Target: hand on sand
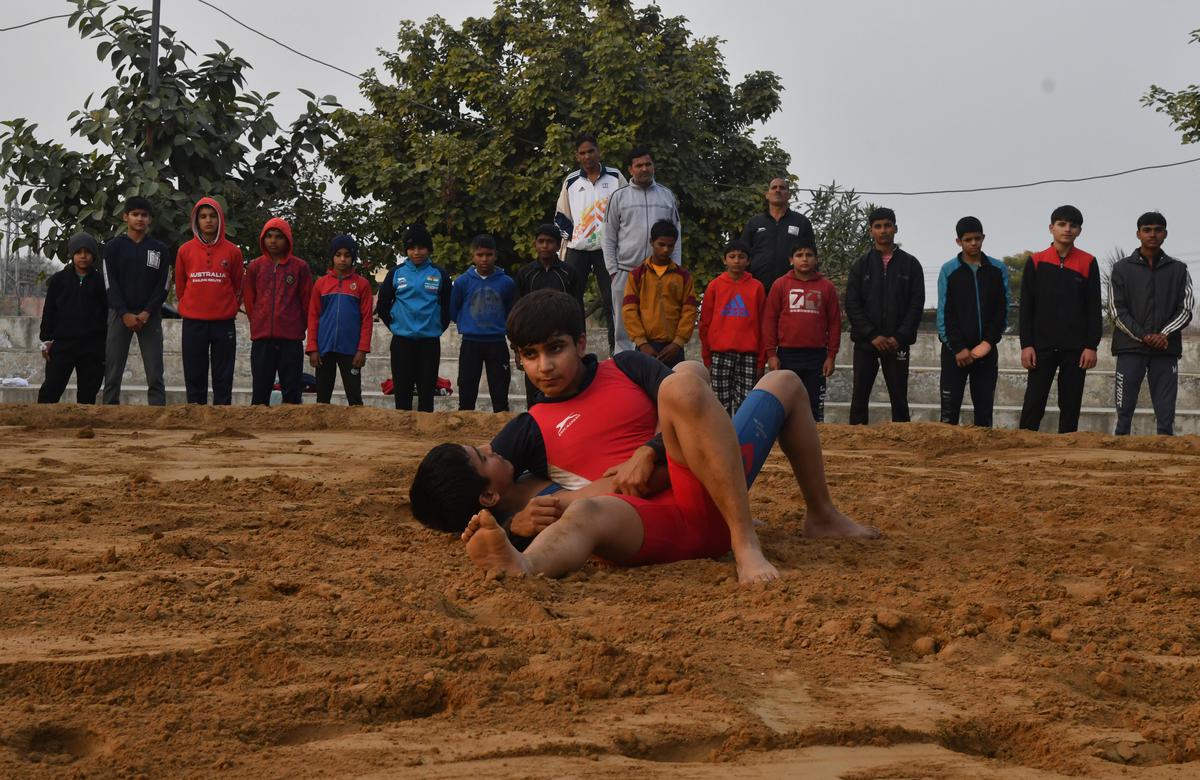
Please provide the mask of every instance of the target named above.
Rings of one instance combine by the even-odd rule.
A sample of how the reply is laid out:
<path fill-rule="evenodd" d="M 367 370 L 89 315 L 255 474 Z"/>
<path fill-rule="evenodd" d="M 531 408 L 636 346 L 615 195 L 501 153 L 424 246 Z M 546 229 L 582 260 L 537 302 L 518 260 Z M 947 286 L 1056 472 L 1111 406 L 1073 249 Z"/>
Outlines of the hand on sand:
<path fill-rule="evenodd" d="M 500 527 L 492 514 L 486 509 L 472 517 L 462 535 L 468 556 L 477 567 L 489 573 L 501 573 L 519 575 L 533 574 L 532 569 L 527 559 L 512 546 L 505 531 Z"/>
<path fill-rule="evenodd" d="M 810 538 L 855 538 L 872 539 L 882 537 L 882 532 L 876 527 L 857 523 L 835 509 L 831 508 L 827 512 L 821 513 L 809 510 L 806 516 L 803 531 L 804 536 Z"/>
<path fill-rule="evenodd" d="M 735 554 L 736 565 L 739 583 L 743 584 L 762 583 L 774 581 L 780 578 L 778 570 L 769 562 L 765 558 L 759 549 L 745 550 L 740 554 Z"/>

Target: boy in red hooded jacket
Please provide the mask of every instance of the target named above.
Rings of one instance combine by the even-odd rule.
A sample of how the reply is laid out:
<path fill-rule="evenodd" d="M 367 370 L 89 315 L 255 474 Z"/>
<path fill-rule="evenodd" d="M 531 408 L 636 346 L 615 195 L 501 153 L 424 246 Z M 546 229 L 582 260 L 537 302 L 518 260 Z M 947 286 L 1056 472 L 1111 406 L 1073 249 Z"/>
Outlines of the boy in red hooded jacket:
<path fill-rule="evenodd" d="M 212 198 L 204 197 L 194 205 L 190 222 L 194 237 L 178 250 L 175 268 L 175 279 L 179 310 L 183 319 L 182 338 L 182 356 L 187 403 L 206 404 L 208 395 L 207 376 L 211 367 L 214 405 L 231 405 L 236 346 L 235 318 L 241 303 L 244 263 L 243 251 L 225 238 L 225 219 L 220 205 Z"/>
<path fill-rule="evenodd" d="M 263 255 L 252 261 L 246 271 L 243 283 L 243 297 L 250 326 L 251 341 L 252 405 L 267 405 L 278 373 L 283 403 L 300 404 L 303 389 L 302 374 L 308 307 L 313 285 L 311 271 L 305 261 L 291 254 L 293 243 L 290 225 L 281 218 L 272 218 L 266 222 L 260 234 L 260 245 Z"/>

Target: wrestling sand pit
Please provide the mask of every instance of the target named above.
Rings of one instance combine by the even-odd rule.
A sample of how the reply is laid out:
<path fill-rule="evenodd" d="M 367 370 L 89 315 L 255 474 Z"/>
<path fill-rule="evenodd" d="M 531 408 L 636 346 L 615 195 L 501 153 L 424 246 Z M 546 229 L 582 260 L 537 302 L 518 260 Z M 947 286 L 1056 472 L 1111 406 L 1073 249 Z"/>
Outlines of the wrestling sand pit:
<path fill-rule="evenodd" d="M 1037 435 L 921 424 L 822 428 L 832 490 L 843 511 L 886 532 L 883 541 L 807 541 L 799 535 L 805 508 L 781 455 L 773 454 L 751 496 L 766 553 L 784 571 L 782 583 L 740 588 L 730 561 L 699 561 L 635 570 L 590 567 L 563 580 L 487 578 L 470 567 L 457 540 L 421 529 L 406 509 L 410 475 L 427 447 L 442 440 L 486 441 L 507 416 L 398 413 L 368 408 L 8 408 L 0 415 L 0 777 L 49 777 L 776 778 L 1200 778 L 1200 440 Z"/>

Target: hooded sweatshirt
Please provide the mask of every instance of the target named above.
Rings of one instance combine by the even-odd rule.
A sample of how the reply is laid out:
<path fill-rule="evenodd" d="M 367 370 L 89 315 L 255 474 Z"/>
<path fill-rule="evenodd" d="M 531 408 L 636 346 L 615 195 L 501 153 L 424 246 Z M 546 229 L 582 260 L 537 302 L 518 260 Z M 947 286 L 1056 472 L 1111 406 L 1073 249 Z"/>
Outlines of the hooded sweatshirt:
<path fill-rule="evenodd" d="M 80 277 L 70 259 L 66 267 L 51 276 L 48 282 L 39 335 L 41 342 L 78 339 L 92 339 L 98 342 L 101 351 L 107 330 L 108 302 L 101 272 L 97 270 L 101 258 L 97 243 L 90 235 L 81 233 L 70 237 L 68 244 L 68 258 L 72 258 L 79 249 L 88 249 L 93 255 L 93 265 L 85 276 Z"/>
<path fill-rule="evenodd" d="M 702 302 L 699 330 L 703 362 L 711 366 L 712 352 L 754 353 L 762 363 L 760 323 L 765 306 L 765 294 L 762 284 L 748 273 L 743 273 L 740 279 L 734 280 L 727 272 L 719 275 L 709 283 Z"/>
<path fill-rule="evenodd" d="M 245 273 L 243 284 L 243 297 L 250 324 L 251 340 L 268 339 L 304 340 L 308 313 L 309 301 L 313 286 L 311 272 L 306 262 L 291 254 L 293 243 L 291 228 L 287 222 L 279 218 L 272 218 L 266 222 L 260 234 L 259 245 L 263 254 L 251 262 Z M 278 263 L 266 252 L 264 238 L 270 229 L 279 229 L 287 239 L 286 260 Z"/>
<path fill-rule="evenodd" d="M 503 341 L 506 333 L 506 319 L 517 299 L 517 285 L 500 267 L 495 267 L 487 277 L 482 277 L 474 266 L 465 273 L 456 278 L 452 287 L 450 310 L 451 319 L 457 323 L 460 336 L 473 341 Z"/>
<path fill-rule="evenodd" d="M 175 268 L 176 292 L 181 316 L 187 319 L 211 321 L 230 320 L 236 316 L 241 300 L 244 269 L 244 258 L 241 250 L 226 239 L 224 214 L 219 204 L 212 198 L 206 197 L 199 200 L 193 208 L 190 222 L 194 237 L 178 250 Z M 211 243 L 205 241 L 198 228 L 197 215 L 202 205 L 215 208 L 218 218 L 217 235 Z"/>
<path fill-rule="evenodd" d="M 825 348 L 828 356 L 836 355 L 840 347 L 841 327 L 841 312 L 836 289 L 830 281 L 817 272 L 812 280 L 802 281 L 790 271 L 776 280 L 767 296 L 763 324 L 763 349 L 768 358 L 777 355 L 778 348 Z"/>

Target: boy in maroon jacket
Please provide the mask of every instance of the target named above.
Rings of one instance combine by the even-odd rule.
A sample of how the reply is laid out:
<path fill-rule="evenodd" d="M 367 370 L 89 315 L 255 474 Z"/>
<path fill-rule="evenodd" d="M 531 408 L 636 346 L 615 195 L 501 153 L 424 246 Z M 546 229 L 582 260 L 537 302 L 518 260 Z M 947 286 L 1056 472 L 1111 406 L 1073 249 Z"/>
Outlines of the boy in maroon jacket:
<path fill-rule="evenodd" d="M 252 387 L 252 405 L 268 405 L 277 372 L 284 403 L 301 404 L 304 345 L 309 301 L 313 285 L 310 269 L 305 261 L 290 254 L 293 244 L 290 226 L 281 218 L 272 218 L 265 223 L 260 235 L 260 245 L 263 255 L 252 261 L 246 271 L 243 284 L 243 298 L 250 323 Z"/>
<path fill-rule="evenodd" d="M 194 237 L 178 250 L 174 272 L 179 312 L 183 319 L 182 354 L 187 403 L 203 404 L 207 402 L 210 355 L 214 405 L 231 405 L 236 347 L 235 318 L 240 305 L 244 272 L 243 252 L 225 238 L 225 217 L 219 203 L 206 196 L 198 201 L 192 211 L 191 224 Z"/>
<path fill-rule="evenodd" d="M 736 239 L 724 247 L 725 272 L 712 280 L 706 290 L 701 311 L 699 330 L 703 362 L 710 371 L 713 389 L 718 399 L 732 417 L 761 376 L 763 361 L 761 345 L 760 322 L 764 307 L 765 293 L 762 284 L 748 273 L 750 249 L 745 242 Z"/>
<path fill-rule="evenodd" d="M 804 242 L 794 248 L 791 256 L 792 270 L 775 281 L 767 298 L 763 327 L 763 343 L 769 370 L 790 369 L 801 378 L 808 392 L 814 419 L 822 423 L 827 379 L 833 372 L 840 341 L 841 315 L 837 292 L 833 285 L 817 271 L 817 252 L 811 242 Z"/>

